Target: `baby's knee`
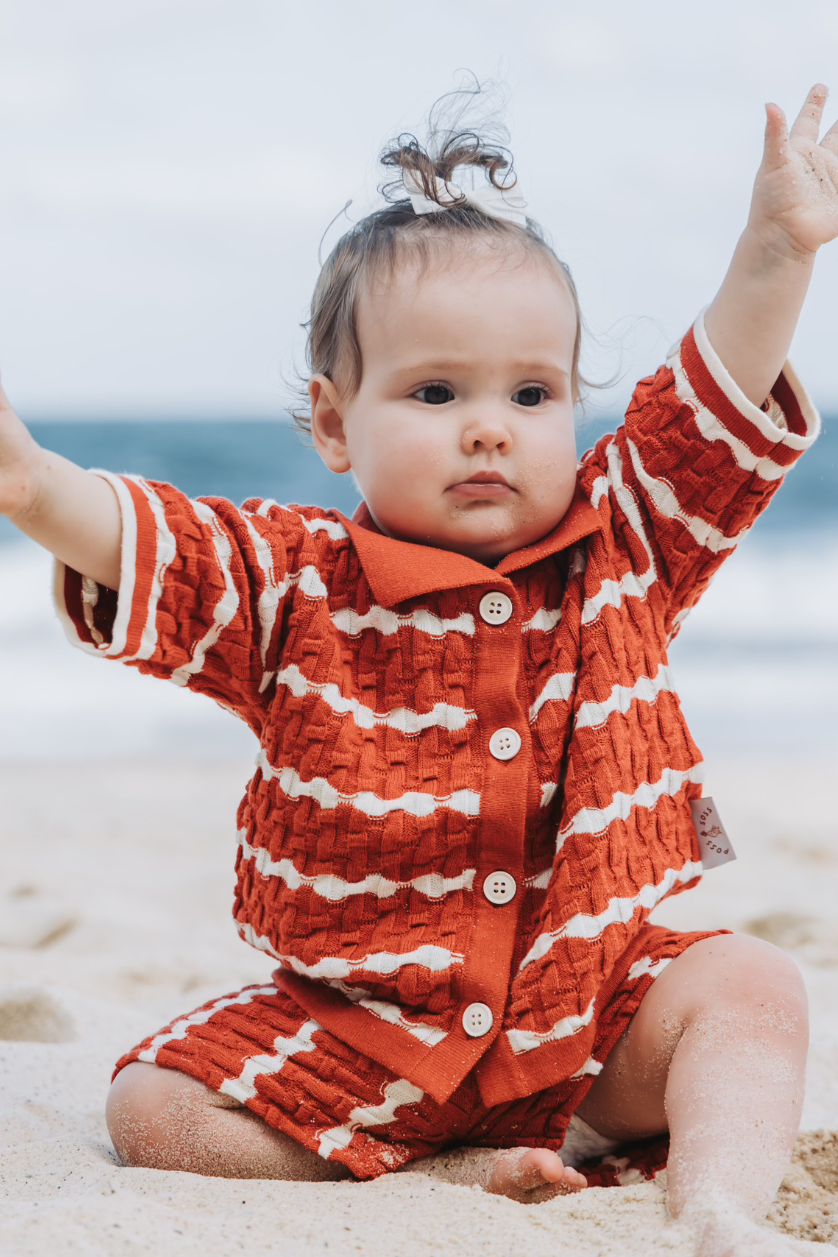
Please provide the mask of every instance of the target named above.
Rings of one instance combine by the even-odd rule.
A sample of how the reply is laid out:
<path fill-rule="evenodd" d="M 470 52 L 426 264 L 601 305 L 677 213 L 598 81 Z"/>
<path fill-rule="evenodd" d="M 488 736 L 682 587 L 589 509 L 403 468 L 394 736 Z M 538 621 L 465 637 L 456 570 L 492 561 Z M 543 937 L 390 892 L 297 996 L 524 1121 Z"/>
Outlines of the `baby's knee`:
<path fill-rule="evenodd" d="M 106 1122 L 116 1152 L 125 1165 L 158 1168 L 172 1168 L 172 1154 L 178 1145 L 177 1130 L 188 1138 L 188 1111 L 197 1107 L 207 1089 L 185 1074 L 140 1062 L 133 1062 L 121 1070 L 111 1086 L 106 1103 Z"/>
<path fill-rule="evenodd" d="M 700 971 L 692 988 L 697 1013 L 730 1011 L 744 1023 L 749 1020 L 763 1030 L 798 1036 L 808 1033 L 808 1007 L 806 991 L 800 971 L 790 956 L 771 944 L 747 935 L 726 935 L 704 940 L 689 949 L 695 966 Z"/>

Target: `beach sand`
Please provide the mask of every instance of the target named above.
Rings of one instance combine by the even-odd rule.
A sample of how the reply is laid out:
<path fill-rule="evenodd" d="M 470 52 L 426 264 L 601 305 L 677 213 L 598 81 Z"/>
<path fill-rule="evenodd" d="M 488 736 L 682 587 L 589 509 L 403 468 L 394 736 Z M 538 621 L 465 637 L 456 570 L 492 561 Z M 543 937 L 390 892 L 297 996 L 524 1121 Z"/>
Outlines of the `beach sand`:
<path fill-rule="evenodd" d="M 113 1062 L 124 1049 L 174 1016 L 228 990 L 268 978 L 274 962 L 239 941 L 230 921 L 236 802 L 250 770 L 245 758 L 219 763 L 4 763 L 0 771 L 0 1254 L 78 1254 L 126 1257 L 148 1253 L 223 1257 L 240 1252 L 339 1257 L 360 1252 L 380 1257 L 572 1254 L 587 1257 L 691 1253 L 689 1236 L 665 1225 L 665 1179 L 585 1192 L 531 1208 L 414 1174 L 388 1176 L 370 1184 L 303 1184 L 212 1179 L 119 1166 L 107 1135 L 102 1112 Z M 832 763 L 782 757 L 749 762 L 728 757 L 710 762 L 705 792 L 714 796 L 740 859 L 708 874 L 700 888 L 662 904 L 653 919 L 678 928 L 728 927 L 750 931 L 787 949 L 801 966 L 811 994 L 813 1035 L 803 1129 L 792 1166 L 769 1219 L 803 1252 L 829 1253 L 838 1241 L 838 1133 L 838 834 L 832 804 Z"/>

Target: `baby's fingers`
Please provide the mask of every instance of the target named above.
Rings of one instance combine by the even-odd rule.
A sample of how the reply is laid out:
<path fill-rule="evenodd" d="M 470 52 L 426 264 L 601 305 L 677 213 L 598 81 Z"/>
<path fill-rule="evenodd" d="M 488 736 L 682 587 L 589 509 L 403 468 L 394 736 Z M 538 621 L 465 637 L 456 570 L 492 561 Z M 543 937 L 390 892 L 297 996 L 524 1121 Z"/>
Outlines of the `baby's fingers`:
<path fill-rule="evenodd" d="M 834 154 L 838 155 L 838 122 L 837 120 L 825 135 L 821 141 L 821 147 L 829 150 Z"/>
<path fill-rule="evenodd" d="M 829 89 L 824 84 L 815 84 L 810 91 L 791 130 L 791 137 L 816 144 L 818 139 L 821 121 Z"/>
<path fill-rule="evenodd" d="M 764 152 L 764 165 L 771 169 L 777 168 L 784 163 L 784 147 L 788 138 L 787 123 L 782 109 L 775 104 L 771 103 L 765 105 L 766 111 L 765 145 Z"/>

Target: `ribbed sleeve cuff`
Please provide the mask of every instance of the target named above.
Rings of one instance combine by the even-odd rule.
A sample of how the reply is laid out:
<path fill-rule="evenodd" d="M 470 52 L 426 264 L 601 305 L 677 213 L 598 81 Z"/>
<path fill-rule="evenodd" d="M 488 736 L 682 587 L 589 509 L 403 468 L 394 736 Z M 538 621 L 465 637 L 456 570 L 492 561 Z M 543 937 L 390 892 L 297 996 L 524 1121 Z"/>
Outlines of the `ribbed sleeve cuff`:
<path fill-rule="evenodd" d="M 156 647 L 156 610 L 165 570 L 175 553 L 174 537 L 168 529 L 160 500 L 142 480 L 95 469 L 95 473 L 111 485 L 119 502 L 122 524 L 120 589 L 112 591 L 57 561 L 54 576 L 54 600 L 59 619 L 70 643 L 90 653 L 125 660 L 150 658 Z"/>
<path fill-rule="evenodd" d="M 785 365 L 762 409 L 751 403 L 735 382 L 712 347 L 706 333 L 702 311 L 693 327 L 673 351 L 667 363 L 674 373 L 678 398 L 694 410 L 697 424 L 703 436 L 710 441 L 720 440 L 727 444 L 738 466 L 744 471 L 755 472 L 766 481 L 778 480 L 816 438 L 820 430 L 820 417 L 789 363 Z"/>

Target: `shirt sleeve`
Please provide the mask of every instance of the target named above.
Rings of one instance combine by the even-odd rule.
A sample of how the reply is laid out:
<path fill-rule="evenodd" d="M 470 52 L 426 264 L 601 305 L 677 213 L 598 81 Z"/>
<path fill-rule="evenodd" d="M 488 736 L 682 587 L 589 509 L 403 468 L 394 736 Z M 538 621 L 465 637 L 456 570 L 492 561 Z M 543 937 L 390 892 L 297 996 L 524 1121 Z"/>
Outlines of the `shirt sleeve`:
<path fill-rule="evenodd" d="M 817 437 L 821 419 L 788 362 L 762 408 L 753 405 L 736 385 L 707 340 L 702 314 L 656 374 L 638 383 L 623 425 L 614 436 L 605 437 L 583 462 L 581 481 L 594 506 L 610 514 L 612 531 L 618 536 L 629 566 L 625 578 L 641 596 L 654 584 L 664 598 L 665 632 L 672 636 L 713 575 L 769 503 L 788 470 Z"/>
<path fill-rule="evenodd" d="M 58 562 L 56 566 L 54 596 L 60 620 L 70 641 L 85 651 L 129 664 L 144 672 L 207 694 L 238 713 L 259 733 L 266 707 L 264 692 L 273 674 L 268 665 L 281 649 L 286 595 L 316 580 L 318 588 L 307 591 L 322 597 L 328 592 L 303 551 L 315 543 L 303 515 L 272 503 L 247 502 L 241 509 L 222 499 L 190 499 L 169 485 L 99 471 L 115 490 L 123 517 L 120 588 L 114 592 Z"/>

